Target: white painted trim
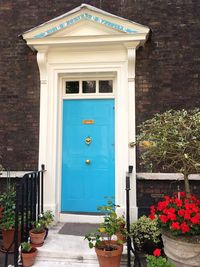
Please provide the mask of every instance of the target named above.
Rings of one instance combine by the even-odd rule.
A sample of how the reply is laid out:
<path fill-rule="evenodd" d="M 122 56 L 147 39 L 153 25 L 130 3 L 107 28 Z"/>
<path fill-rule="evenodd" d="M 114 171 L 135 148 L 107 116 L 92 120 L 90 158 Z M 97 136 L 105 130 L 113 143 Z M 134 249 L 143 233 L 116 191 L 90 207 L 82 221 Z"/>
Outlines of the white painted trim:
<path fill-rule="evenodd" d="M 183 174 L 179 173 L 137 173 L 137 179 L 140 180 L 164 180 L 162 181 L 171 180 L 184 180 L 184 178 Z M 188 176 L 189 180 L 194 180 L 192 181 L 199 180 L 200 180 L 200 174 L 191 174 Z"/>
<path fill-rule="evenodd" d="M 104 15 L 104 16 L 117 19 L 119 21 L 125 22 L 132 26 L 133 27 L 139 28 L 141 30 L 142 28 L 143 32 L 145 29 L 147 33 L 149 30 L 149 28 L 145 26 L 134 22 L 129 20 L 115 15 L 110 13 L 103 10 L 87 4 L 81 4 L 81 5 L 68 12 L 61 15 L 55 18 L 40 25 L 32 29 L 25 32 L 24 35 L 25 35 L 28 33 L 32 32 L 37 29 L 46 26 L 46 24 L 50 24 L 53 22 L 58 21 L 71 15 L 80 11 L 84 8 L 91 11 L 95 12 L 95 14 Z"/>
<path fill-rule="evenodd" d="M 74 214 L 70 214 L 60 213 L 59 217 L 59 221 L 62 222 L 69 222 L 86 223 L 101 223 L 103 220 L 103 216 L 95 215 L 90 215 Z"/>
<path fill-rule="evenodd" d="M 121 166 L 125 163 L 123 153 L 126 148 L 127 147 L 123 147 L 120 153 L 114 157 L 119 159 L 119 155 L 123 158 L 118 160 L 121 162 L 116 162 L 115 166 L 116 180 L 115 185 L 116 183 L 116 195 L 118 199 L 116 199 L 116 203 L 125 208 L 125 196 L 124 185 L 121 177 L 125 178 L 125 172 L 127 168 L 125 167 L 128 163 L 127 161 L 125 165 L 122 170 L 120 170 Z M 58 90 L 61 92 L 59 98 L 59 108 L 58 112 L 59 116 L 57 124 L 58 128 L 59 137 L 57 141 L 59 146 L 57 152 L 59 165 L 55 177 L 59 177 L 55 186 L 57 185 L 57 198 L 58 210 L 61 210 L 61 164 L 62 160 L 61 156 L 62 124 L 62 118 L 61 120 L 62 114 L 62 87 Z M 60 81 L 60 87 L 63 83 L 61 78 L 57 78 L 60 76 L 62 77 L 62 73 L 70 73 L 74 64 L 68 66 L 62 66 L 63 70 L 59 69 L 52 72 L 51 75 L 55 81 Z M 107 72 L 115 70 L 114 71 L 120 75 L 116 77 L 126 77 L 126 75 L 120 73 L 124 68 L 124 63 L 119 62 L 117 67 L 113 68 L 109 66 L 103 68 L 104 73 L 106 68 Z M 124 120 L 124 116 L 121 116 L 121 123 L 115 114 L 115 125 L 119 127 L 119 128 L 122 133 L 121 125 L 125 123 L 122 122 L 125 121 L 128 123 L 128 120 Z M 90 72 L 101 72 L 101 68 L 95 66 L 93 67 L 91 66 Z M 122 83 L 124 86 L 125 82 L 122 80 L 121 82 L 117 81 L 116 84 L 121 84 L 121 94 L 124 95 Z M 76 69 L 77 73 L 80 72 L 84 72 L 84 68 L 80 68 L 78 63 Z M 122 137 L 118 135 L 118 140 L 115 141 L 117 147 Z M 121 108 L 127 107 L 127 103 L 121 104 Z M 114 85 L 116 94 L 117 94 L 118 90 L 118 86 Z M 118 107 L 116 102 L 116 111 L 120 111 L 120 107 Z M 122 128 L 126 131 L 127 125 Z M 123 199 L 123 203 L 118 202 L 121 199 Z M 123 197 L 118 198 L 122 193 Z M 107 63 L 107 65 L 112 65 L 112 63 Z M 53 88 L 58 88 L 55 84 Z M 56 164 L 53 161 L 51 164 L 52 165 Z M 125 110 L 124 114 L 128 114 Z M 86 71 L 88 72 L 88 67 Z M 128 98 L 127 96 L 126 102 Z M 120 173 L 124 175 L 120 175 Z M 118 185 L 121 184 L 121 186 Z M 47 168 L 48 170 L 48 165 Z"/>
<path fill-rule="evenodd" d="M 44 158 L 40 157 L 39 166 L 43 162 L 46 166 L 45 179 L 45 192 L 44 196 L 45 200 L 45 207 L 53 209 L 58 221 L 61 208 L 61 164 L 62 160 L 61 156 L 62 122 L 61 118 L 62 114 L 62 86 L 63 77 L 66 77 L 66 74 L 91 73 L 116 73 L 115 94 L 115 189 L 116 203 L 121 207 L 116 211 L 123 214 L 125 210 L 125 178 L 129 163 L 133 166 L 134 162 L 135 152 L 127 146 L 134 136 L 134 129 L 129 127 L 129 123 L 135 121 L 134 113 L 129 113 L 135 110 L 129 106 L 134 104 L 130 99 L 131 95 L 134 96 L 135 84 L 129 81 L 128 76 L 128 72 L 129 64 L 125 61 L 116 61 L 92 62 L 59 63 L 52 63 L 47 65 L 47 87 L 46 94 L 41 95 L 41 103 L 45 103 L 47 104 L 41 107 L 40 112 L 46 116 L 46 124 L 42 125 L 47 129 L 41 128 L 40 136 L 44 141 L 46 148 L 40 146 L 40 155 L 44 155 Z M 137 214 L 135 184 L 135 170 L 134 170 L 132 182 L 131 182 L 133 190 L 131 192 L 132 198 L 131 209 L 134 213 L 133 217 L 136 218 Z M 129 59 L 134 61 L 134 58 Z"/>
<path fill-rule="evenodd" d="M 80 73 L 80 77 L 76 75 L 76 78 L 72 77 L 73 78 L 63 78 L 62 81 L 63 87 L 62 91 L 63 95 L 63 99 L 93 99 L 99 98 L 97 99 L 113 98 L 115 97 L 115 93 L 114 88 L 116 75 L 114 76 L 110 73 L 98 73 L 97 77 L 96 78 L 95 73 L 90 73 L 92 74 L 86 73 L 85 75 L 81 74 Z M 80 89 L 79 93 L 71 94 L 66 94 L 65 91 L 65 82 L 67 82 L 68 81 L 78 81 L 79 83 L 79 89 Z M 113 84 L 113 92 L 109 93 L 99 93 L 99 81 L 109 81 L 107 80 L 112 80 Z M 94 93 L 83 93 L 82 88 L 82 81 L 95 81 L 96 83 L 96 92 Z"/>
<path fill-rule="evenodd" d="M 0 173 L 0 178 L 14 178 L 23 177 L 25 174 L 33 172 L 31 171 L 3 171 L 1 172 Z"/>
<path fill-rule="evenodd" d="M 128 125 L 129 129 L 128 142 L 129 152 L 128 150 L 129 160 L 129 166 L 133 166 L 133 172 L 130 176 L 130 184 L 132 192 L 131 191 L 130 199 L 130 203 L 133 203 L 131 209 L 135 212 L 133 213 L 132 214 L 133 220 L 137 218 L 137 211 L 134 207 L 138 206 L 137 205 L 136 186 L 136 152 L 135 148 L 130 148 L 129 143 L 135 141 L 135 134 L 136 136 L 135 129 L 135 78 L 135 72 L 136 52 L 136 48 L 131 47 L 127 46 L 128 69 L 128 96 L 129 102 L 128 109 L 129 107 L 128 114 L 129 114 L 128 118 L 129 122 Z"/>
<path fill-rule="evenodd" d="M 184 178 L 183 174 L 179 173 L 137 173 L 136 176 L 137 180 L 164 180 L 162 181 L 171 180 L 184 180 Z M 23 177 L 25 174 L 33 172 L 32 170 L 28 171 L 12 171 L 8 172 L 6 171 L 2 171 L 0 174 L 0 178 L 14 178 Z M 200 180 L 200 174 L 190 174 L 189 176 L 189 180 L 193 181 Z M 131 188 L 132 190 L 132 187 Z"/>

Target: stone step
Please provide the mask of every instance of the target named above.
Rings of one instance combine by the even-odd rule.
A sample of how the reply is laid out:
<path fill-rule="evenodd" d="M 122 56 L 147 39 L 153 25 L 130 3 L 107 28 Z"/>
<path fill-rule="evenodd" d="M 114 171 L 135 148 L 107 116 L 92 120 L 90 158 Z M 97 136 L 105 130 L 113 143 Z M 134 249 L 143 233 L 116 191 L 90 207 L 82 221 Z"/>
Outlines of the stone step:
<path fill-rule="evenodd" d="M 83 236 L 66 235 L 62 234 L 58 234 L 59 230 L 60 230 L 64 224 L 60 223 L 55 226 L 50 230 L 47 238 L 43 246 L 38 249 L 38 254 L 34 266 L 37 267 L 60 267 L 58 266 L 67 267 L 97 267 L 99 266 L 97 258 L 94 249 L 90 249 L 88 246 L 88 242 L 85 240 Z M 126 261 L 126 246 L 124 246 L 124 250 L 121 263 L 121 267 L 127 266 Z"/>

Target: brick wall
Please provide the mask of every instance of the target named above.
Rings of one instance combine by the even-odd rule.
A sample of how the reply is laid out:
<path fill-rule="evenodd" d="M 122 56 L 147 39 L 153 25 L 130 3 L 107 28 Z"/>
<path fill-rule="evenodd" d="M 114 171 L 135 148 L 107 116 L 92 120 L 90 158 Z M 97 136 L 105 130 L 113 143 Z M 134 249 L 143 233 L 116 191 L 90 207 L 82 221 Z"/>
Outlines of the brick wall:
<path fill-rule="evenodd" d="M 155 204 L 163 198 L 163 196 L 167 195 L 171 196 L 173 192 L 177 192 L 178 184 L 179 184 L 181 192 L 182 191 L 184 191 L 184 181 L 178 182 L 174 180 L 163 180 L 165 181 L 159 180 L 146 180 L 138 178 L 137 181 L 137 195 L 138 215 L 140 216 L 144 214 L 149 215 L 150 206 Z M 198 180 L 192 180 L 194 181 L 190 181 L 190 183 L 191 193 L 200 199 L 200 181 Z"/>
<path fill-rule="evenodd" d="M 150 1 L 142 0 L 138 1 L 134 0 L 96 0 L 84 2 L 101 8 L 107 11 L 148 26 L 152 29 L 151 37 L 145 47 L 138 50 L 137 55 L 136 78 L 136 106 L 138 123 L 149 117 L 156 112 L 162 111 L 172 108 L 188 108 L 200 106 L 199 74 L 200 66 L 199 42 L 200 38 L 200 24 L 198 12 L 200 8 L 200 1 L 194 0 L 154 0 Z M 20 34 L 46 21 L 64 13 L 81 4 L 81 0 L 66 1 L 60 0 L 22 0 L 18 1 L 10 0 L 3 0 L 0 4 L 0 105 L 0 154 L 4 166 L 12 170 L 28 170 L 37 168 L 38 156 L 39 107 L 39 75 L 35 55 L 18 36 Z"/>

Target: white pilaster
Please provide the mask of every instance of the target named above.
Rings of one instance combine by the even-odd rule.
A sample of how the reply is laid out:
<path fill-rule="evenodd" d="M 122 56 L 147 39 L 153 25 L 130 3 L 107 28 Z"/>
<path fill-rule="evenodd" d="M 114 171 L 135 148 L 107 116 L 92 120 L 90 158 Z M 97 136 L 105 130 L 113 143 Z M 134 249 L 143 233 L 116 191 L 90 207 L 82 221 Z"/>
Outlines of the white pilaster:
<path fill-rule="evenodd" d="M 135 72 L 136 52 L 136 48 L 138 44 L 136 42 L 133 46 L 133 44 L 128 44 L 126 45 L 127 49 L 128 65 L 128 109 L 129 119 L 128 117 L 129 123 L 128 122 L 129 126 L 128 125 L 129 131 L 128 142 L 130 145 L 130 143 L 135 141 L 135 136 L 136 132 L 135 129 L 136 125 L 135 120 L 136 116 L 135 115 Z M 136 152 L 135 148 L 131 148 L 129 145 L 129 150 L 128 154 L 129 160 L 129 165 L 134 167 L 133 168 L 133 172 L 130 176 L 130 183 L 131 187 L 130 196 L 130 208 L 131 220 L 133 220 L 137 219 L 137 211 L 136 190 Z"/>
<path fill-rule="evenodd" d="M 48 93 L 47 88 L 47 50 L 48 49 L 44 48 L 40 50 L 38 47 L 37 59 L 40 75 L 40 113 L 39 132 L 39 170 L 41 166 L 41 164 L 45 164 L 46 166 L 46 145 L 47 129 L 46 124 L 47 126 L 47 102 L 48 104 L 47 97 Z"/>

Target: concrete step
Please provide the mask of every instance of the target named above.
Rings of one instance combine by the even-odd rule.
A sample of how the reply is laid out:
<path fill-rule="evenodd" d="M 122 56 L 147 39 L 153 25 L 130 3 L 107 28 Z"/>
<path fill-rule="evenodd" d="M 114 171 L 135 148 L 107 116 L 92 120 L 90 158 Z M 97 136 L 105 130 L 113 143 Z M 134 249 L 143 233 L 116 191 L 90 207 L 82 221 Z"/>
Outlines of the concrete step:
<path fill-rule="evenodd" d="M 43 246 L 38 249 L 38 255 L 35 262 L 34 266 L 37 267 L 60 267 L 58 266 L 65 267 L 97 267 L 99 266 L 97 258 L 94 249 L 90 249 L 88 246 L 88 242 L 85 240 L 83 236 L 78 236 L 58 234 L 59 230 L 63 227 L 63 223 L 59 223 L 59 224 L 50 229 L 49 234 Z M 121 263 L 121 267 L 127 266 L 126 261 L 126 246 L 124 246 L 124 250 Z"/>

